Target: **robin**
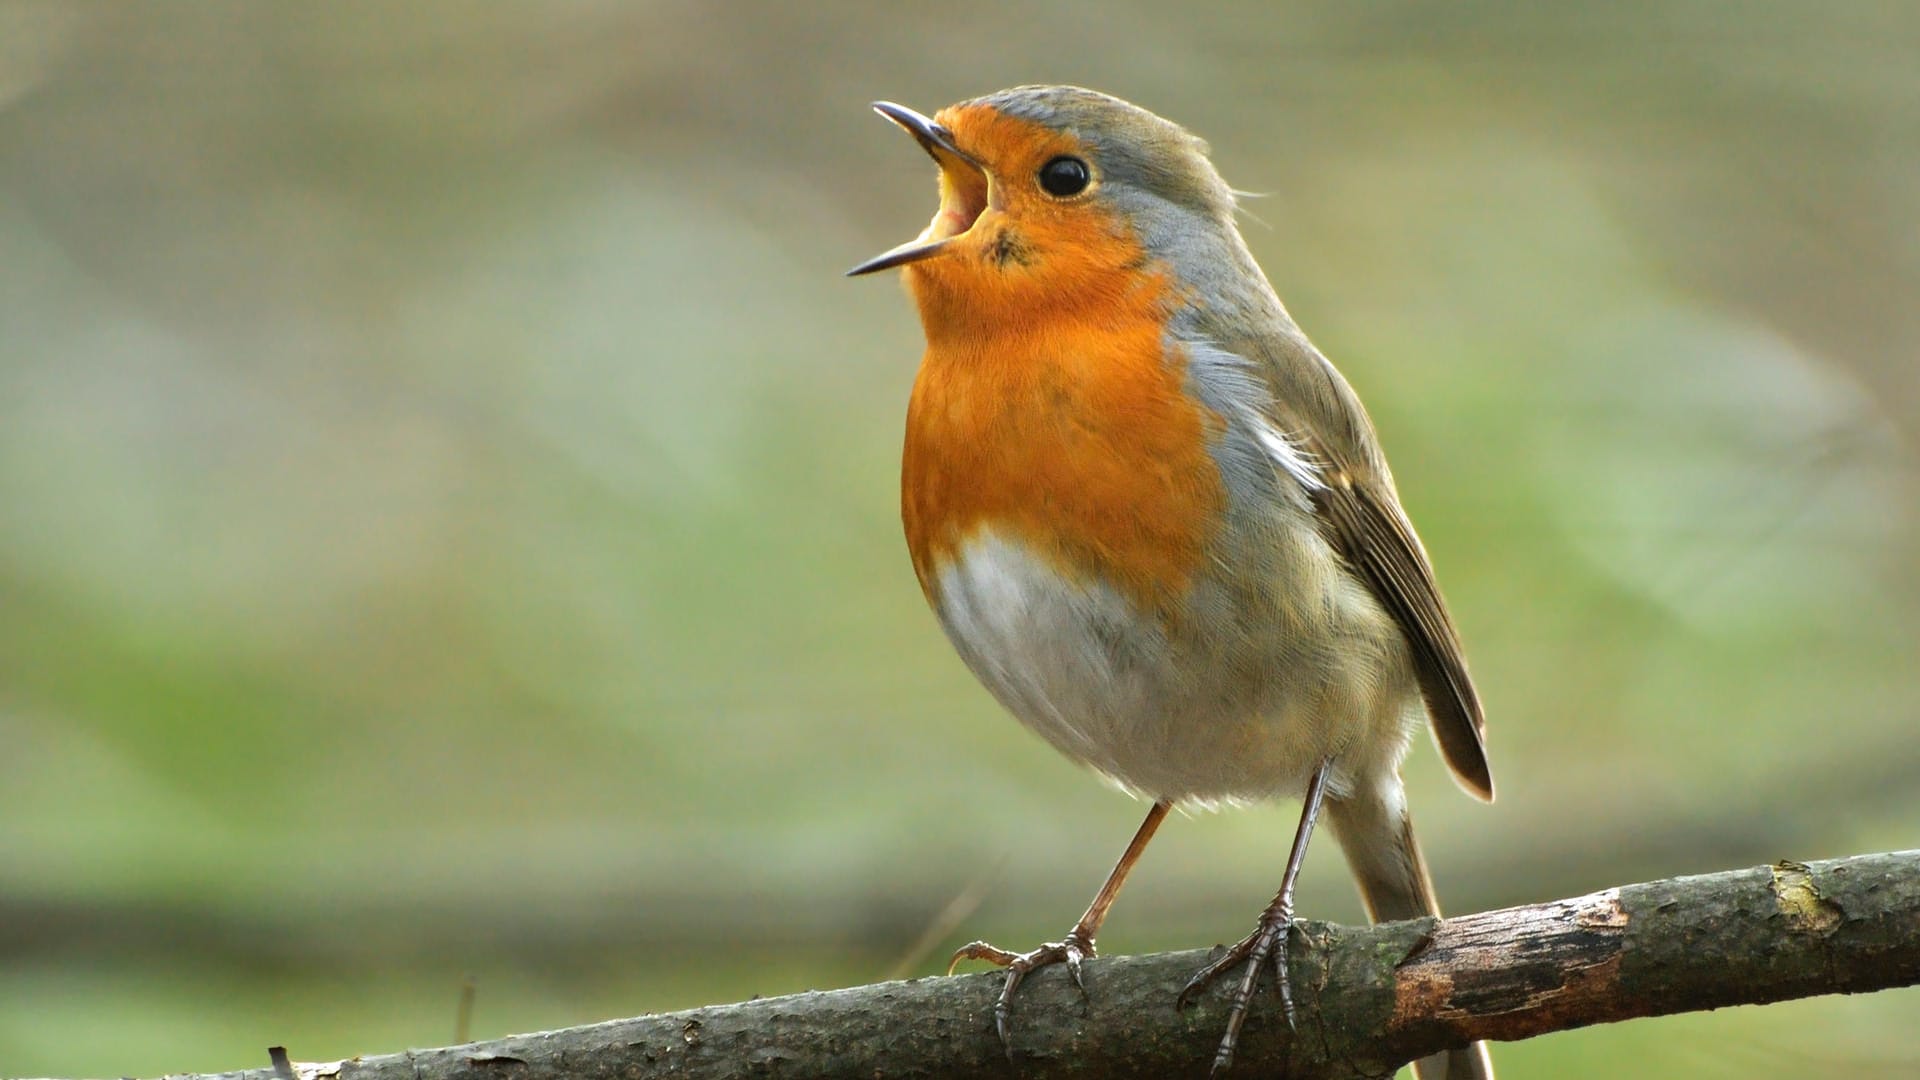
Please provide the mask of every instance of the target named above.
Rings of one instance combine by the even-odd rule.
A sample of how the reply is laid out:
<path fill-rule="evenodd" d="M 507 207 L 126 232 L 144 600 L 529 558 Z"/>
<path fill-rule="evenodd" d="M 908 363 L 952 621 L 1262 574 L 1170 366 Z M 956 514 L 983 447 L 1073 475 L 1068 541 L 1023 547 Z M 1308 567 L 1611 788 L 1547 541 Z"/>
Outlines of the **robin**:
<path fill-rule="evenodd" d="M 928 341 L 907 412 L 901 505 L 912 568 L 959 656 L 1005 708 L 1058 750 L 1153 802 L 1144 822 L 1086 911 L 1062 940 L 1019 954 L 977 941 L 954 954 L 1007 967 L 994 1018 L 1004 1041 L 1014 992 L 1036 968 L 1064 962 L 1075 981 L 1123 881 L 1172 807 L 1301 796 L 1304 807 L 1277 893 L 1250 935 L 1193 976 L 1176 1005 L 1238 968 L 1214 1072 L 1228 1068 L 1261 969 L 1271 962 L 1288 1024 L 1294 1009 L 1286 967 L 1296 877 L 1317 818 L 1328 818 L 1375 922 L 1440 913 L 1409 818 L 1399 767 L 1423 718 L 1459 784 L 1483 801 L 1493 797 L 1480 704 L 1427 556 L 1403 508 L 1371 422 L 1352 388 L 1291 319 L 1235 227 L 1235 197 L 1194 134 L 1111 95 L 1070 86 L 1026 86 L 959 103 L 930 118 L 890 102 L 873 107 L 912 135 L 939 167 L 940 209 L 918 238 L 853 268 L 852 276 L 902 266 Z M 1492 1076 L 1484 1043 L 1418 1062 L 1422 1080 Z"/>

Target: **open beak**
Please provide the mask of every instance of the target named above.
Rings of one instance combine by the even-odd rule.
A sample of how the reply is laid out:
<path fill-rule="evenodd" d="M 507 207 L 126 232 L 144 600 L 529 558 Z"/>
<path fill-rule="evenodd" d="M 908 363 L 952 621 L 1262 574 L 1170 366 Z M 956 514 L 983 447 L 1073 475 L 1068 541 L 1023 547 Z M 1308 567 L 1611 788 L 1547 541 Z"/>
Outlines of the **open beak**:
<path fill-rule="evenodd" d="M 910 133 L 940 168 L 941 207 L 927 228 L 916 238 L 847 270 L 847 276 L 858 276 L 896 267 L 934 256 L 969 229 L 990 204 L 990 182 L 982 163 L 956 146 L 951 131 L 931 119 L 902 105 L 882 101 L 873 103 L 874 110 Z"/>

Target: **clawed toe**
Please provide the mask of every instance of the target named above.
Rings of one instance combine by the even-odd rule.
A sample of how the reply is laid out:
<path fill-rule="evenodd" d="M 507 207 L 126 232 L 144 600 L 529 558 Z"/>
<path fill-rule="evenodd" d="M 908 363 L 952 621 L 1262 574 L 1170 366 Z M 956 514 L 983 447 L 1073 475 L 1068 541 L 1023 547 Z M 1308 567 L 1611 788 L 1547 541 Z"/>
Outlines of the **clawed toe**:
<path fill-rule="evenodd" d="M 1192 999 L 1228 968 L 1244 959 L 1245 954 L 1240 948 L 1248 943 L 1244 940 L 1240 945 L 1226 951 L 1203 966 L 1187 981 L 1175 1001 L 1176 1011 L 1183 1011 L 1192 1004 Z"/>
<path fill-rule="evenodd" d="M 967 959 L 984 960 L 1002 967 L 1009 966 L 1019 959 L 1020 955 L 997 947 L 987 942 L 977 940 L 957 949 L 950 959 L 946 974 L 951 976 L 960 962 Z"/>

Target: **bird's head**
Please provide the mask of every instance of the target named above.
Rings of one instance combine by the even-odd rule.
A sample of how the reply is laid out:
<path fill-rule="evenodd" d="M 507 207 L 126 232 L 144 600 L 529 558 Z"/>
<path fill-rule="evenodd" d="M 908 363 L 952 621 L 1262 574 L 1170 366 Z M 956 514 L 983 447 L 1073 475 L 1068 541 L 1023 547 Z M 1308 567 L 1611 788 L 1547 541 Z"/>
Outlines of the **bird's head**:
<path fill-rule="evenodd" d="M 1177 125 L 1120 99 L 1076 87 L 1031 85 L 951 105 L 930 118 L 903 106 L 882 102 L 873 107 L 912 135 L 939 167 L 940 207 L 920 236 L 851 269 L 852 276 L 904 266 L 931 336 L 942 321 L 987 309 L 1005 319 L 1034 304 L 1055 308 L 1109 303 L 1117 291 L 1155 284 L 1203 293 L 1229 270 L 1250 264 L 1232 221 L 1234 195 L 1206 157 L 1206 143 Z"/>

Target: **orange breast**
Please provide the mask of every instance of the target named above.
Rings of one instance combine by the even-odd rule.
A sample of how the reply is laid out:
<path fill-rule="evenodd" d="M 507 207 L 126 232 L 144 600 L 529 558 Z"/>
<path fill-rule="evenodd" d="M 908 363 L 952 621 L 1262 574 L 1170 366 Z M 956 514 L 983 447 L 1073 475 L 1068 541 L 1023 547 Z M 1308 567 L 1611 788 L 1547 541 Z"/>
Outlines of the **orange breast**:
<path fill-rule="evenodd" d="M 1167 282 L 1135 262 L 1128 288 L 1099 291 L 1099 302 L 995 312 L 995 296 L 957 305 L 968 313 L 966 326 L 937 327 L 923 295 L 929 342 L 908 411 L 903 470 L 903 519 L 915 571 L 930 600 L 937 600 L 939 572 L 972 537 L 987 529 L 1027 547 L 1072 580 L 1098 579 L 1162 618 L 1173 617 L 1218 525 L 1226 494 L 1206 446 L 1217 419 L 1183 391 L 1183 360 L 1164 356 Z"/>

